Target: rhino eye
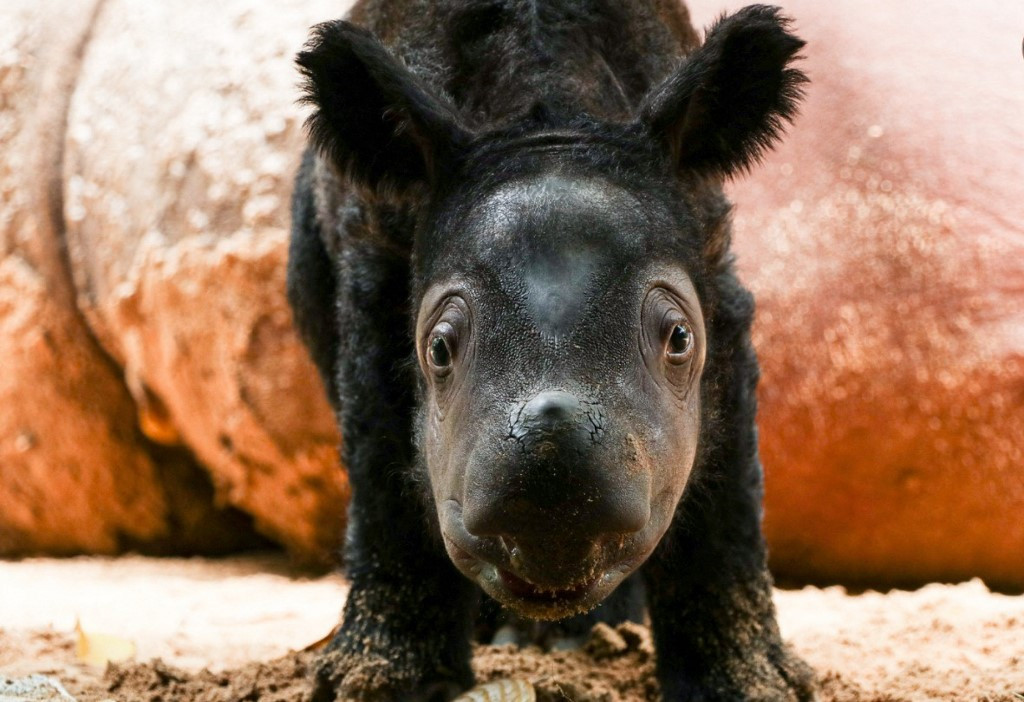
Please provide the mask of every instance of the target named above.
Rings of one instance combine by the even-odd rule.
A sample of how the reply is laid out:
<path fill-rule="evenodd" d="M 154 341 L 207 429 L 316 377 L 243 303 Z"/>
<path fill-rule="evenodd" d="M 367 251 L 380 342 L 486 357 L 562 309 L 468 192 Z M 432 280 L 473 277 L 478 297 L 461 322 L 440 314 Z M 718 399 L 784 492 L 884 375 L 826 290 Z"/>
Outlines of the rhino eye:
<path fill-rule="evenodd" d="M 452 353 L 447 339 L 442 334 L 438 334 L 432 337 L 429 347 L 428 354 L 429 361 L 433 371 L 441 375 L 446 373 L 450 370 L 452 361 Z"/>
<path fill-rule="evenodd" d="M 668 340 L 667 349 L 668 359 L 674 363 L 680 363 L 688 359 L 694 346 L 694 341 L 693 334 L 689 326 L 683 322 L 675 325 L 672 329 Z"/>
<path fill-rule="evenodd" d="M 468 361 L 472 348 L 472 338 L 470 326 L 470 314 L 468 306 L 460 297 L 452 296 L 441 301 L 427 319 L 420 320 L 423 325 L 423 336 L 417 342 L 417 354 L 423 374 L 437 382 L 439 387 L 448 375 Z"/>

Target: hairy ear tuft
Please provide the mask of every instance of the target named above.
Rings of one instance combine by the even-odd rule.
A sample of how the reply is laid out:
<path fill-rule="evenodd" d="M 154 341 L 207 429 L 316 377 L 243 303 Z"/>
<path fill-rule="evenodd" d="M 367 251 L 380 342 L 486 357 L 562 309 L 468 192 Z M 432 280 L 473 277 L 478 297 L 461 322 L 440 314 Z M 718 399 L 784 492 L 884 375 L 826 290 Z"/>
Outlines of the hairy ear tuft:
<path fill-rule="evenodd" d="M 791 23 L 776 7 L 753 5 L 718 20 L 708 32 L 704 44 L 687 57 L 678 69 L 648 94 L 639 110 L 639 121 L 645 124 L 653 136 L 665 142 L 678 168 L 709 175 L 728 176 L 747 170 L 761 159 L 783 134 L 785 123 L 793 121 L 808 77 L 791 65 L 805 43 L 789 31 Z"/>
<path fill-rule="evenodd" d="M 338 168 L 356 183 L 374 190 L 390 188 L 402 191 L 433 180 L 441 162 L 454 156 L 469 139 L 469 133 L 462 125 L 455 108 L 401 63 L 369 32 L 346 21 L 333 21 L 314 26 L 310 40 L 296 59 L 305 80 L 303 102 L 313 105 L 314 111 L 306 123 L 311 143 L 335 163 Z"/>

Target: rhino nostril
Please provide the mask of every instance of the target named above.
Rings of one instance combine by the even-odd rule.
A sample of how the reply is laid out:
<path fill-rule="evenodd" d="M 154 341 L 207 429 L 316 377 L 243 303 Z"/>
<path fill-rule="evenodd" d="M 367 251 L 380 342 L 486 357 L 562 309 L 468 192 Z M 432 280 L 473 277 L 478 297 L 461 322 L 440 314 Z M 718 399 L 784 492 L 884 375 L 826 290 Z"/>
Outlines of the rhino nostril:
<path fill-rule="evenodd" d="M 580 403 L 574 395 L 563 391 L 552 391 L 539 394 L 534 399 L 527 403 L 526 410 L 527 414 L 532 414 L 535 419 L 540 422 L 555 423 L 571 419 L 582 409 Z"/>
<path fill-rule="evenodd" d="M 540 393 L 518 408 L 512 419 L 512 436 L 520 440 L 532 435 L 538 438 L 552 433 L 571 429 L 582 423 L 586 414 L 580 402 L 573 394 L 559 390 Z"/>

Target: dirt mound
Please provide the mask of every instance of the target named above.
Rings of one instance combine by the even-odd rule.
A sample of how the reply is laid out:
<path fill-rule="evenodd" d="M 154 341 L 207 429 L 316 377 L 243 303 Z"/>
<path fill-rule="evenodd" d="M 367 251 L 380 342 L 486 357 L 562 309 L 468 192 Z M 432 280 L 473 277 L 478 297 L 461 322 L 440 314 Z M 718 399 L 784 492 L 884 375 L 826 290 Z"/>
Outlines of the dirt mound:
<path fill-rule="evenodd" d="M 934 641 L 945 641 L 943 627 L 925 617 L 919 631 L 932 631 L 932 643 L 922 641 L 920 649 L 895 641 L 884 643 L 874 638 L 875 655 L 859 658 L 840 655 L 838 667 L 818 665 L 822 702 L 887 702 L 937 700 L 991 702 L 1019 702 L 1024 696 L 1024 658 L 1010 654 L 1006 667 L 991 667 L 968 650 L 958 650 L 940 643 L 941 652 L 927 664 L 919 652 L 936 648 Z M 534 686 L 538 702 L 654 702 L 659 701 L 650 631 L 642 626 L 626 624 L 615 629 L 602 625 L 597 626 L 581 650 L 545 652 L 536 647 L 477 646 L 473 666 L 480 684 L 508 677 L 526 679 Z M 142 664 L 109 665 L 102 681 L 88 683 L 77 689 L 69 685 L 79 702 L 188 700 L 196 702 L 232 702 L 238 700 L 258 700 L 262 702 L 302 702 L 308 699 L 314 652 L 295 652 L 270 662 L 254 662 L 226 672 L 190 672 L 158 660 Z M 1020 621 L 1010 617 L 999 626 L 988 623 L 990 643 L 1004 651 Z M 843 638 L 816 655 L 804 651 L 809 659 L 832 659 L 853 643 Z"/>
<path fill-rule="evenodd" d="M 658 701 L 658 687 L 654 677 L 654 650 L 649 629 L 628 622 L 614 629 L 602 624 L 597 625 L 582 650 L 546 652 L 534 647 L 522 649 L 512 646 L 478 646 L 474 660 L 474 668 L 480 683 L 508 677 L 524 677 L 534 685 L 538 702 L 560 702 L 567 699 L 576 702 Z"/>
<path fill-rule="evenodd" d="M 520 649 L 513 645 L 477 647 L 473 667 L 480 683 L 511 677 L 524 678 L 534 684 L 538 702 L 617 702 L 657 700 L 657 685 L 654 679 L 653 647 L 648 629 L 627 623 L 615 629 L 602 624 L 595 628 L 583 650 L 547 652 L 535 647 Z M 75 692 L 79 702 L 101 702 L 112 698 L 137 702 L 161 702 L 165 700 L 190 700 L 196 702 L 233 702 L 237 700 L 258 700 L 262 702 L 299 702 L 309 697 L 311 666 L 316 653 L 296 652 L 269 662 L 256 662 L 228 671 L 216 673 L 205 669 L 192 673 L 157 660 L 142 664 L 110 664 L 101 682 L 89 684 Z"/>
<path fill-rule="evenodd" d="M 308 698 L 310 689 L 309 680 L 311 654 L 296 654 L 265 663 L 254 663 L 235 670 L 221 673 L 213 673 L 207 670 L 191 673 L 170 666 L 159 660 L 141 665 L 110 665 L 104 678 L 105 692 L 96 695 L 84 694 L 77 699 L 81 702 L 114 698 L 136 701 L 159 702 L 166 700 L 192 700 L 196 702 L 234 702 L 238 700 L 259 700 L 263 702 L 301 702 Z"/>
<path fill-rule="evenodd" d="M 337 620 L 348 586 L 339 575 L 309 578 L 289 568 L 282 556 L 218 560 L 142 558 L 0 561 L 0 677 L 21 678 L 36 674 L 55 677 L 81 702 L 191 701 L 249 700 L 271 702 L 303 699 L 309 692 L 310 653 L 296 652 L 326 634 Z M 822 702 L 1020 702 L 1024 696 L 1024 597 L 992 593 L 979 580 L 957 585 L 930 585 L 915 591 L 869 592 L 853 595 L 840 588 L 775 591 L 782 635 L 819 674 Z M 582 650 L 553 652 L 504 646 L 477 647 L 474 665 L 480 682 L 509 677 L 528 679 L 542 701 L 639 702 L 656 699 L 650 634 L 644 627 L 598 627 Z M 118 636 L 135 644 L 139 662 L 118 664 L 105 671 L 76 661 L 74 624 L 78 618 L 86 632 Z"/>

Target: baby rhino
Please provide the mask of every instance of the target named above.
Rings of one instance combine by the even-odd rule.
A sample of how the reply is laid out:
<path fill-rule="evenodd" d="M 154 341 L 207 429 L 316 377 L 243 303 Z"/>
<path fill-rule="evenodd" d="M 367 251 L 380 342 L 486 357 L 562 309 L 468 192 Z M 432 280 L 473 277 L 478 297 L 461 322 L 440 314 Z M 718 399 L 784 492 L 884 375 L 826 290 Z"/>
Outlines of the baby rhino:
<path fill-rule="evenodd" d="M 755 426 L 756 360 L 748 338 L 754 303 L 735 275 L 729 250 L 730 212 L 721 181 L 754 164 L 793 116 L 806 77 L 791 65 L 802 44 L 775 7 L 751 6 L 716 22 L 700 46 L 684 7 L 666 0 L 363 0 L 346 20 L 320 24 L 298 60 L 306 80 L 310 143 L 295 186 L 288 286 L 297 324 L 321 372 L 344 435 L 343 455 L 353 490 L 345 555 L 351 587 L 340 628 L 318 665 L 315 700 L 449 700 L 473 684 L 469 641 L 495 633 L 561 645 L 583 635 L 593 623 L 650 617 L 657 651 L 657 673 L 663 700 L 807 700 L 813 697 L 810 671 L 781 644 L 759 523 L 762 485 Z"/>

